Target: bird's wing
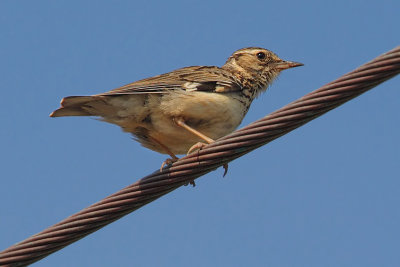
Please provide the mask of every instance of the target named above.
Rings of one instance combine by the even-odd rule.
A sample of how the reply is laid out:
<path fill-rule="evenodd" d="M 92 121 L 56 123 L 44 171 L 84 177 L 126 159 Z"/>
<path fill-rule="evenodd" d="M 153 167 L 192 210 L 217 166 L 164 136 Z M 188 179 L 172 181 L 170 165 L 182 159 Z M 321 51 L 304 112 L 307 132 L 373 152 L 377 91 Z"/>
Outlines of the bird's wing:
<path fill-rule="evenodd" d="M 241 88 L 232 74 L 218 67 L 200 66 L 193 66 L 179 69 L 171 72 L 145 79 L 134 82 L 121 87 L 98 95 L 101 96 L 123 95 L 132 94 L 164 93 L 169 90 L 176 90 L 199 91 L 225 93 L 232 92 L 241 90 Z"/>

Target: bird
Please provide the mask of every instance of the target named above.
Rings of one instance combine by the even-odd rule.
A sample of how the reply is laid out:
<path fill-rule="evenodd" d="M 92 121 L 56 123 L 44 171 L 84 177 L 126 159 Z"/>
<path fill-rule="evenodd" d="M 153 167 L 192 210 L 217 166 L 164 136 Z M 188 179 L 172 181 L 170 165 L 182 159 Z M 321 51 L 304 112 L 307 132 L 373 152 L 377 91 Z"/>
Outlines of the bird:
<path fill-rule="evenodd" d="M 181 68 L 167 73 L 134 82 L 104 93 L 88 96 L 69 96 L 61 99 L 61 107 L 51 113 L 49 117 L 80 116 L 94 116 L 106 122 L 120 126 L 123 131 L 131 133 L 135 139 L 143 146 L 157 152 L 171 156 L 162 164 L 161 171 L 165 164 L 170 164 L 178 160 L 177 155 L 189 153 L 199 149 L 232 132 L 239 126 L 248 111 L 253 100 L 267 89 L 283 70 L 304 65 L 302 63 L 283 60 L 271 51 L 260 47 L 247 47 L 235 51 L 227 60 L 223 66 L 193 66 Z M 225 175 L 227 170 L 227 165 L 225 165 Z"/>

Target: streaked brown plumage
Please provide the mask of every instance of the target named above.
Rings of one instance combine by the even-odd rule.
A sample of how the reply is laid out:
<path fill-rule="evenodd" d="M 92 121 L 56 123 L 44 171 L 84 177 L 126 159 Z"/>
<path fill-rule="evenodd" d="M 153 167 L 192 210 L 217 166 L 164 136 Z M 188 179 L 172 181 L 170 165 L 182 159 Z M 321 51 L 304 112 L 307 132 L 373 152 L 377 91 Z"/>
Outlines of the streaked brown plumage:
<path fill-rule="evenodd" d="M 146 147 L 158 152 L 171 155 L 173 160 L 177 159 L 175 154 L 184 154 L 195 144 L 202 141 L 210 142 L 230 133 L 238 127 L 248 110 L 253 99 L 262 92 L 266 90 L 269 84 L 285 69 L 303 65 L 300 63 L 283 61 L 271 51 L 261 48 L 251 47 L 238 50 L 231 55 L 222 67 L 208 66 L 196 66 L 183 68 L 164 74 L 141 80 L 101 94 L 90 96 L 75 96 L 65 97 L 61 102 L 61 107 L 52 113 L 50 117 L 71 116 L 96 116 L 107 122 L 119 125 L 124 131 L 132 133 L 137 141 Z"/>

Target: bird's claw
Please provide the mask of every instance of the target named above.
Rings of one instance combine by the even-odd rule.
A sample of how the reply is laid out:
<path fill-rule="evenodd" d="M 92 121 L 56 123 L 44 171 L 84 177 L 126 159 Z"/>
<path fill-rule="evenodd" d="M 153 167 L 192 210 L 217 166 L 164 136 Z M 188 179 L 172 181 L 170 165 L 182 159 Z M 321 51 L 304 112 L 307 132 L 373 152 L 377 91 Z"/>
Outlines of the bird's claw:
<path fill-rule="evenodd" d="M 206 146 L 208 144 L 206 144 L 202 142 L 199 142 L 197 143 L 191 147 L 190 148 L 187 153 L 188 154 L 189 154 L 197 150 L 200 150 Z"/>
<path fill-rule="evenodd" d="M 224 165 L 223 163 L 224 172 L 223 177 L 225 177 L 226 173 L 227 175 L 228 169 L 228 165 L 226 162 Z"/>
<path fill-rule="evenodd" d="M 183 185 L 188 186 L 189 184 L 192 185 L 194 188 L 196 186 L 195 181 L 193 180 Z"/>
<path fill-rule="evenodd" d="M 161 173 L 165 165 L 169 166 L 170 165 L 177 161 L 179 159 L 176 157 L 172 158 L 167 158 L 162 164 L 160 170 Z M 193 180 L 185 184 L 184 185 L 186 186 L 190 184 L 191 185 L 194 187 L 197 185 L 195 184 L 194 180 Z"/>
<path fill-rule="evenodd" d="M 189 154 L 197 150 L 200 150 L 206 146 L 208 144 L 206 144 L 202 142 L 199 142 L 194 145 L 188 150 L 187 154 Z M 228 164 L 226 163 L 224 164 L 223 165 L 224 170 L 223 177 L 225 177 L 228 171 Z M 194 184 L 190 183 L 191 184 L 194 186 L 195 186 L 194 181 L 192 181 L 193 183 Z"/>
<path fill-rule="evenodd" d="M 171 165 L 178 160 L 177 156 L 176 158 L 167 158 L 162 164 L 160 170 L 161 173 L 165 165 L 169 166 Z"/>

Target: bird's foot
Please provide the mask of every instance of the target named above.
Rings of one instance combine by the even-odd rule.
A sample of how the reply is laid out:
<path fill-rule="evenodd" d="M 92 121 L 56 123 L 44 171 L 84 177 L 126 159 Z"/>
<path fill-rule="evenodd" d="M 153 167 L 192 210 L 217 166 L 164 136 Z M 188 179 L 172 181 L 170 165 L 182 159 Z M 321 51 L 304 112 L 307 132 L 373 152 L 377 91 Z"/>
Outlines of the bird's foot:
<path fill-rule="evenodd" d="M 206 144 L 202 142 L 199 142 L 194 145 L 188 150 L 187 154 L 189 154 L 197 150 L 200 150 L 206 146 L 208 144 Z M 223 177 L 225 177 L 228 171 L 228 164 L 226 163 L 224 164 L 223 165 L 224 170 Z M 192 182 L 194 183 L 194 181 Z M 192 185 L 194 186 L 196 185 Z"/>
<path fill-rule="evenodd" d="M 188 154 L 189 154 L 197 150 L 200 150 L 206 146 L 208 144 L 206 144 L 202 142 L 199 142 L 197 143 L 191 147 L 190 148 L 187 153 Z"/>
<path fill-rule="evenodd" d="M 166 165 L 169 166 L 171 165 L 179 159 L 178 157 L 174 157 L 170 158 L 167 158 L 162 164 L 160 170 L 161 173 L 163 169 Z"/>
<path fill-rule="evenodd" d="M 179 159 L 180 158 L 174 157 L 170 158 L 167 158 L 162 164 L 160 170 L 161 173 L 165 165 L 169 166 L 171 165 Z M 197 185 L 195 184 L 194 180 L 193 180 L 185 184 L 184 185 L 186 186 L 190 184 L 191 185 L 194 187 Z"/>

